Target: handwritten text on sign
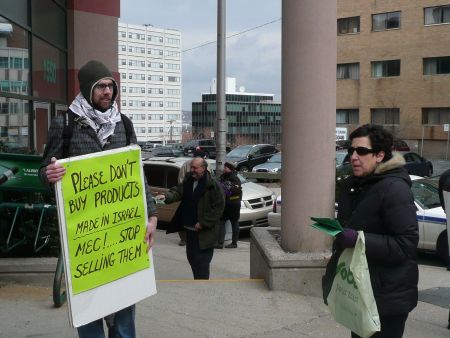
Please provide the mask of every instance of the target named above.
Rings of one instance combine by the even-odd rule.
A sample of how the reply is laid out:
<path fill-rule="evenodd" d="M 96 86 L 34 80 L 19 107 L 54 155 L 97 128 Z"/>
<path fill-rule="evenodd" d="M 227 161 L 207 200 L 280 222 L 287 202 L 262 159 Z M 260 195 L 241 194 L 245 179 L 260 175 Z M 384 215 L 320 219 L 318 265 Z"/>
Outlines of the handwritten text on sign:
<path fill-rule="evenodd" d="M 67 228 L 71 276 L 73 293 L 76 294 L 105 284 L 149 267 L 149 262 L 145 244 L 143 240 L 146 228 L 144 196 L 145 193 L 139 166 L 139 150 L 130 150 L 129 152 L 110 154 L 100 158 L 91 158 L 68 162 L 63 164 L 67 168 L 62 183 L 65 215 Z"/>

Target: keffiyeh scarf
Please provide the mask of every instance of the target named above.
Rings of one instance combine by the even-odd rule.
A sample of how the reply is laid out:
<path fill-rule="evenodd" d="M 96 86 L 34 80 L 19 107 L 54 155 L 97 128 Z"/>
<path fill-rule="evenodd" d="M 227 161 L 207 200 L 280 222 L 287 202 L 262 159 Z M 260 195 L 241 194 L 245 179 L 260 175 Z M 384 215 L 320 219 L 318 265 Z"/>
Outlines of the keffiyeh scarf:
<path fill-rule="evenodd" d="M 120 111 L 119 113 L 116 101 L 106 112 L 102 112 L 93 108 L 80 92 L 69 107 L 76 115 L 80 116 L 78 122 L 89 126 L 97 132 L 97 135 L 103 147 L 107 142 L 108 138 L 114 133 L 116 123 L 121 120 Z"/>

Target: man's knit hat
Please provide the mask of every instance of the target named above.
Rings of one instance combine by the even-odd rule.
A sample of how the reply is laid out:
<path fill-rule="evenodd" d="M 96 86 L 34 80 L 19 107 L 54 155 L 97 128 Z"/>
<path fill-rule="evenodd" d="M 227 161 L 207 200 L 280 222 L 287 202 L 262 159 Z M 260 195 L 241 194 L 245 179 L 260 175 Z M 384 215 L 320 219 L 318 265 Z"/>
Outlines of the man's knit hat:
<path fill-rule="evenodd" d="M 117 84 L 112 75 L 112 73 L 102 62 L 95 60 L 91 60 L 79 69 L 78 78 L 81 92 L 85 99 L 92 105 L 92 96 L 93 88 L 100 80 L 105 79 L 109 79 L 113 81 L 114 86 L 112 98 L 113 103 L 118 93 Z"/>

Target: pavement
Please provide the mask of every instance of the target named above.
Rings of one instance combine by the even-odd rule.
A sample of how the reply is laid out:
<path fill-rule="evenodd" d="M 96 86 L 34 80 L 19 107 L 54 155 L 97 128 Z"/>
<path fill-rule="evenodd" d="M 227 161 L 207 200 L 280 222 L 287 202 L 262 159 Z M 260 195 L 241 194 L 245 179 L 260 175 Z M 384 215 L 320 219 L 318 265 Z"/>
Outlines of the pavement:
<path fill-rule="evenodd" d="M 138 303 L 136 319 L 138 337 L 175 337 L 179 338 L 226 337 L 275 337 L 279 338 L 300 337 L 350 337 L 349 331 L 334 321 L 322 299 L 285 292 L 269 290 L 263 280 L 249 278 L 250 265 L 249 252 L 250 243 L 246 240 L 238 242 L 238 249 L 215 250 L 211 268 L 211 281 L 194 281 L 185 256 L 185 248 L 178 246 L 178 234 L 166 235 L 163 230 L 158 230 L 153 254 L 157 281 L 157 294 Z M 52 284 L 54 267 L 57 261 L 53 258 L 33 258 L 29 259 L 0 259 L 0 337 L 50 337 L 54 338 L 77 337 L 76 329 L 69 327 L 67 304 L 58 309 L 52 306 Z M 405 337 L 419 338 L 428 337 L 450 337 L 450 331 L 446 328 L 448 320 L 450 299 L 450 274 L 444 267 L 439 266 L 431 259 L 420 264 L 420 296 L 422 300 L 410 315 L 406 325 Z"/>

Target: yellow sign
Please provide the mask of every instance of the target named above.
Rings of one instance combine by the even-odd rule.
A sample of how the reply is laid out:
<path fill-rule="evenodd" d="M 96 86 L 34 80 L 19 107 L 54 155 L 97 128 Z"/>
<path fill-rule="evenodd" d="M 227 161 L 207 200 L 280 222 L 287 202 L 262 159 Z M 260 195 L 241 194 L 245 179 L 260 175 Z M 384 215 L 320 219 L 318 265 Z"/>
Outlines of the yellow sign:
<path fill-rule="evenodd" d="M 147 221 L 146 217 L 145 188 L 141 178 L 140 155 L 139 149 L 125 152 L 102 155 L 68 162 L 61 164 L 66 168 L 66 172 L 61 183 L 64 203 L 64 211 L 67 229 L 67 237 L 73 295 L 108 283 L 147 268 L 150 264 L 147 253 L 147 246 L 144 242 Z"/>

